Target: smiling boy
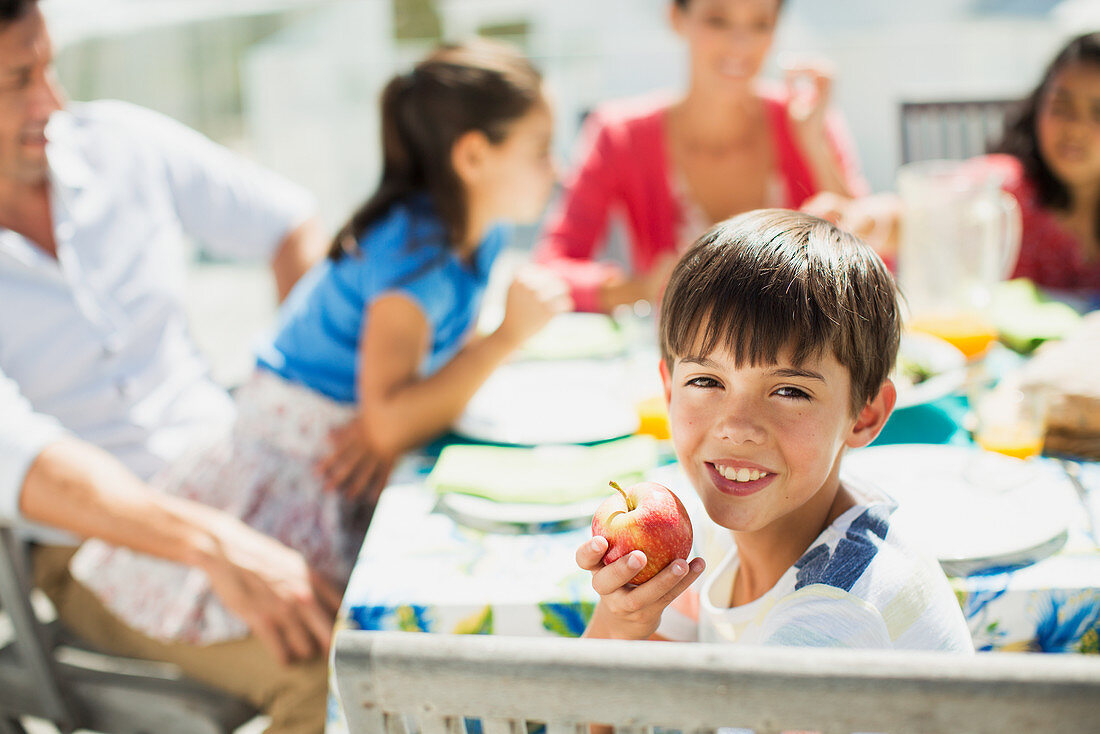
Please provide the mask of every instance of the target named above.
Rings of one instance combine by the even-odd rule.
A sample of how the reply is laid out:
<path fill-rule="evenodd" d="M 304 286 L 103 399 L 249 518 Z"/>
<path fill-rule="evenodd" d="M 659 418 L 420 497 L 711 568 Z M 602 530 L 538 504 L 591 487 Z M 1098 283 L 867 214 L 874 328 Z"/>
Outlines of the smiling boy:
<path fill-rule="evenodd" d="M 646 560 L 640 550 L 602 567 L 606 541 L 598 536 L 577 549 L 577 564 L 593 573 L 592 584 L 601 597 L 585 634 L 590 637 L 692 639 L 764 644 L 973 651 L 971 639 L 960 608 L 940 568 L 907 545 L 890 526 L 891 499 L 876 488 L 841 481 L 840 464 L 846 449 L 866 446 L 880 433 L 897 396 L 889 377 L 899 348 L 900 322 L 895 284 L 879 258 L 857 238 L 816 217 L 784 210 L 756 210 L 717 225 L 686 253 L 673 273 L 663 299 L 660 327 L 663 379 L 676 455 L 713 523 L 732 532 L 733 547 L 707 575 L 702 558 L 676 560 L 644 585 L 627 583 Z"/>

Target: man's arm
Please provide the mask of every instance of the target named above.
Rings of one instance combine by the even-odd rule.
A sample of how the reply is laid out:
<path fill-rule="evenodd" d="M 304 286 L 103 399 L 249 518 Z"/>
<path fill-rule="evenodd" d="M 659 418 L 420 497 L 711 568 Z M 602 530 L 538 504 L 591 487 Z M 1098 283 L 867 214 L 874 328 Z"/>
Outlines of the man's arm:
<path fill-rule="evenodd" d="M 271 264 L 276 283 L 278 299 L 282 303 L 297 280 L 325 255 L 329 244 L 317 217 L 311 217 L 290 231 L 279 244 L 272 259 Z"/>
<path fill-rule="evenodd" d="M 283 662 L 308 658 L 329 647 L 334 614 L 341 600 L 338 592 L 309 569 L 302 555 L 214 508 L 152 491 L 111 455 L 85 442 L 66 437 L 46 446 L 31 463 L 20 492 L 19 509 L 24 518 L 202 569 L 207 573 L 217 594 Z"/>

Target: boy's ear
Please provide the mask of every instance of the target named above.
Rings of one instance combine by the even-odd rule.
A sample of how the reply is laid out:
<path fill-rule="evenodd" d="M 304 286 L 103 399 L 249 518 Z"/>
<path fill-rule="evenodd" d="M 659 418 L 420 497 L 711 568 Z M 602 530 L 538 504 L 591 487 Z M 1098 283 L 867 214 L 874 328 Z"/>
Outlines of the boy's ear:
<path fill-rule="evenodd" d="M 482 178 L 490 145 L 488 138 L 480 130 L 470 130 L 458 137 L 451 149 L 451 161 L 453 169 L 461 181 L 467 185 L 475 183 Z"/>
<path fill-rule="evenodd" d="M 666 403 L 666 407 L 670 404 L 671 396 L 671 376 L 665 359 L 661 358 L 659 362 L 659 369 L 663 386 L 664 395 Z"/>
<path fill-rule="evenodd" d="M 863 408 L 858 415 L 846 442 L 847 446 L 851 448 L 859 448 L 870 444 L 879 434 L 891 414 L 897 399 L 897 393 L 896 388 L 891 380 L 887 379 L 882 385 L 877 393 Z"/>

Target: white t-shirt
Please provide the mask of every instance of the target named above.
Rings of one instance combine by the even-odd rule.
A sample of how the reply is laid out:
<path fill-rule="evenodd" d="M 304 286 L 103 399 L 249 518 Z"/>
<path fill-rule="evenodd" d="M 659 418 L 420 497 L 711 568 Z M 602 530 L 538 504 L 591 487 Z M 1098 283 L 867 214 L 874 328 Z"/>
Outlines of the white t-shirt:
<path fill-rule="evenodd" d="M 666 610 L 657 633 L 669 639 L 793 646 L 933 650 L 973 652 L 973 642 L 959 604 L 940 566 L 904 541 L 890 525 L 890 516 L 896 506 L 891 499 L 876 489 L 845 483 L 858 503 L 836 519 L 763 597 L 742 606 L 730 607 L 733 585 L 739 565 L 736 546 Z"/>

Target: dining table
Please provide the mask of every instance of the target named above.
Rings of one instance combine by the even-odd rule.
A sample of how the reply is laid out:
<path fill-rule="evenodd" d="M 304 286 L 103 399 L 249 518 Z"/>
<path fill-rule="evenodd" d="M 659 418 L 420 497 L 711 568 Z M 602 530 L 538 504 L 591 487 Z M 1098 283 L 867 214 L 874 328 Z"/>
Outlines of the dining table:
<path fill-rule="evenodd" d="M 458 479 L 441 477 L 441 470 L 459 466 L 455 456 L 482 463 L 488 483 L 515 481 L 506 466 L 514 450 L 538 451 L 538 445 L 486 441 L 474 422 L 467 422 L 465 434 L 452 433 L 401 460 L 380 498 L 340 608 L 336 629 L 399 630 L 435 633 L 580 636 L 598 600 L 589 575 L 574 563 L 576 548 L 591 536 L 590 517 L 596 498 L 566 498 L 523 522 L 480 512 L 494 499 L 466 496 Z M 1046 533 L 1020 552 L 941 560 L 979 651 L 1025 651 L 1084 654 L 1100 654 L 1100 551 L 1093 522 L 1100 517 L 1100 462 L 1073 461 L 1075 483 L 1060 458 L 1041 456 L 1022 461 L 988 453 L 975 446 L 967 426 L 970 405 L 961 378 L 896 410 L 872 446 L 854 451 L 844 460 L 857 472 L 906 472 L 915 476 L 908 497 L 936 484 L 934 514 L 912 520 L 925 529 L 940 520 L 945 533 L 969 537 L 983 524 L 997 528 L 1027 515 L 1025 529 L 1045 522 Z M 553 474 L 553 467 L 615 461 L 620 474 L 643 454 L 648 467 L 641 475 L 672 487 L 698 518 L 693 492 L 680 470 L 667 434 L 647 428 L 654 435 L 586 441 L 540 456 L 536 475 Z M 1031 504 L 1014 514 L 956 501 L 949 483 L 937 483 L 937 467 L 958 463 L 957 472 L 1007 483 L 1003 496 L 1018 492 Z M 657 369 L 651 350 L 622 357 L 574 358 L 556 368 L 605 376 L 593 381 L 604 398 L 610 393 L 609 384 L 654 386 L 636 377 L 639 370 Z M 331 695 L 327 733 L 346 732 L 337 695 Z M 605 381 L 607 370 L 619 362 L 630 376 Z M 722 550 L 696 544 L 696 551 L 708 558 Z M 1023 359 L 1004 352 L 1006 360 Z"/>

